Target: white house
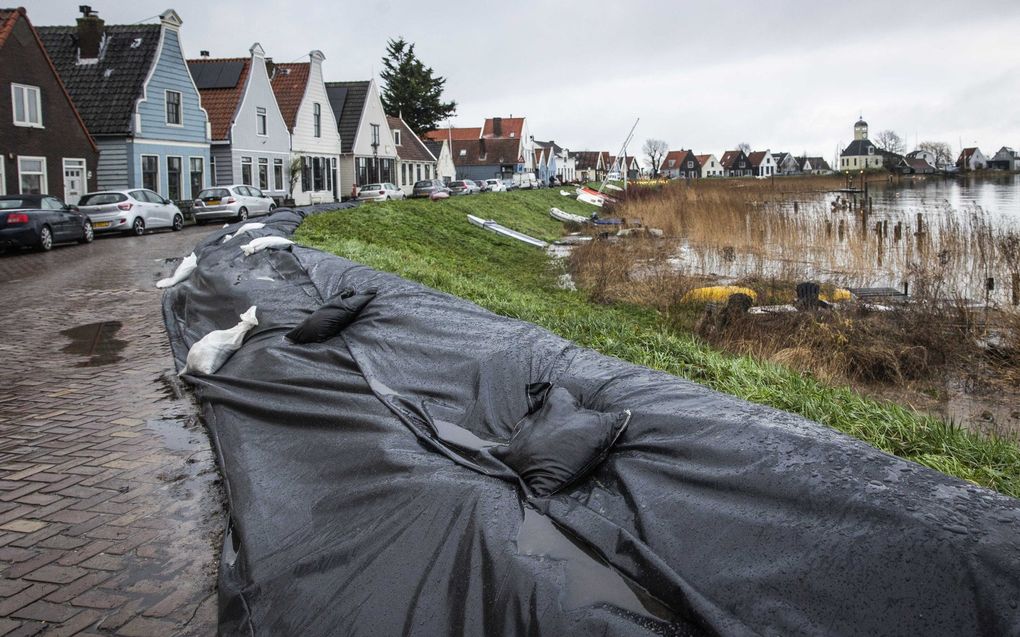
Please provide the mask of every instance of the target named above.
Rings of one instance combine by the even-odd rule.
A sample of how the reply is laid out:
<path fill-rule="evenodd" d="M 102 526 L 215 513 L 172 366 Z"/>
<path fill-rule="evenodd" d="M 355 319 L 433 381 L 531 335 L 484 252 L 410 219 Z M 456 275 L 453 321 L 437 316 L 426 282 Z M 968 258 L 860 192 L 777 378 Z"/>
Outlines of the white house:
<path fill-rule="evenodd" d="M 436 178 L 440 179 L 447 183 L 457 179 L 456 167 L 453 158 L 450 144 L 446 139 L 436 141 L 430 140 L 424 142 L 425 145 L 437 161 L 436 168 Z"/>
<path fill-rule="evenodd" d="M 987 168 L 988 161 L 978 147 L 970 147 L 962 150 L 956 164 L 959 169 L 964 171 L 971 170 L 981 170 Z"/>
<path fill-rule="evenodd" d="M 724 176 L 724 169 L 714 154 L 705 154 L 703 155 L 697 155 L 696 158 L 701 167 L 701 178 L 716 177 L 720 177 Z"/>
<path fill-rule="evenodd" d="M 359 81 L 329 82 L 326 86 L 334 120 L 343 140 L 341 162 L 341 178 L 344 183 L 357 187 L 376 182 L 398 183 L 399 179 L 397 172 L 398 153 L 375 80 Z"/>
<path fill-rule="evenodd" d="M 321 51 L 312 50 L 307 63 L 273 64 L 271 80 L 274 93 L 291 135 L 291 166 L 298 174 L 292 196 L 298 206 L 338 200 L 343 188 L 338 171 L 341 147 L 340 134 L 334 124 L 322 72 L 322 63 L 325 58 Z"/>
<path fill-rule="evenodd" d="M 854 140 L 841 152 L 839 170 L 843 172 L 853 172 L 867 170 L 880 169 L 883 165 L 883 157 L 876 147 L 868 138 L 868 124 L 861 118 L 854 124 Z"/>
<path fill-rule="evenodd" d="M 749 153 L 748 157 L 755 177 L 772 177 L 776 172 L 777 167 L 776 162 L 770 150 L 766 149 L 765 151 L 757 151 Z"/>

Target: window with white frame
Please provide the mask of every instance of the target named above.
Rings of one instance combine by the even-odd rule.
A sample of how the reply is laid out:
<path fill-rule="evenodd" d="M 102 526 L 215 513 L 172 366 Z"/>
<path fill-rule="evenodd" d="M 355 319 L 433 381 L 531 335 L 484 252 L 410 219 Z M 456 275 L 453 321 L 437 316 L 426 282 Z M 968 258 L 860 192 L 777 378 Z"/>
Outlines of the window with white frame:
<path fill-rule="evenodd" d="M 377 124 L 371 124 L 371 137 L 373 146 L 378 146 L 380 142 L 380 126 Z"/>
<path fill-rule="evenodd" d="M 258 171 L 259 189 L 265 191 L 269 190 L 269 167 L 268 158 L 258 158 Z"/>
<path fill-rule="evenodd" d="M 40 89 L 38 87 L 11 83 L 14 124 L 18 126 L 35 127 L 42 128 L 41 101 Z"/>
<path fill-rule="evenodd" d="M 314 132 L 313 130 L 314 137 L 319 138 L 321 137 L 321 105 L 318 103 L 314 103 L 313 114 L 313 124 Z"/>
<path fill-rule="evenodd" d="M 275 190 L 284 190 L 284 179 L 283 160 L 279 158 L 275 158 L 273 167 L 274 171 L 274 186 Z"/>
<path fill-rule="evenodd" d="M 256 113 L 257 135 L 262 136 L 267 136 L 267 112 L 265 107 L 256 107 Z"/>
<path fill-rule="evenodd" d="M 167 164 L 168 187 L 167 194 L 168 198 L 174 201 L 178 201 L 182 199 L 182 182 L 183 158 L 178 156 L 169 156 L 166 158 Z"/>
<path fill-rule="evenodd" d="M 401 131 L 397 129 L 392 130 L 395 146 L 401 146 Z"/>
<path fill-rule="evenodd" d="M 204 157 L 190 157 L 190 176 L 191 196 L 196 197 L 203 188 L 204 180 Z"/>
<path fill-rule="evenodd" d="M 47 185 L 47 170 L 45 157 L 26 157 L 18 156 L 19 190 L 20 194 L 48 194 Z"/>
<path fill-rule="evenodd" d="M 159 157 L 155 155 L 141 155 L 142 187 L 155 192 L 160 192 L 159 163 Z"/>
<path fill-rule="evenodd" d="M 182 110 L 182 94 L 177 91 L 165 90 L 166 114 L 166 124 L 174 126 L 179 126 L 183 125 Z"/>

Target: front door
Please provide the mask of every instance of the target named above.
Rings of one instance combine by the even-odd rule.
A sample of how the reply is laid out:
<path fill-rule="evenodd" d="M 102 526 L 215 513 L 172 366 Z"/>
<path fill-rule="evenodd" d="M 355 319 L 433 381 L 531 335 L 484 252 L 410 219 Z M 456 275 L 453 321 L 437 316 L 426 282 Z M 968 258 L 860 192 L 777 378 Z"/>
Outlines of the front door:
<path fill-rule="evenodd" d="M 64 202 L 70 205 L 76 205 L 84 192 L 85 174 L 85 164 L 84 160 L 72 159 L 63 159 L 64 175 Z"/>

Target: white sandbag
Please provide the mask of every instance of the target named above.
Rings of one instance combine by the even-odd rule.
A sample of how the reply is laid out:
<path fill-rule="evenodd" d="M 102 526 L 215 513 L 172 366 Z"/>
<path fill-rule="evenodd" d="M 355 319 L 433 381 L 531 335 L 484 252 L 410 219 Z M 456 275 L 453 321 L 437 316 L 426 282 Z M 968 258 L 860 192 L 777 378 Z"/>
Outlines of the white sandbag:
<path fill-rule="evenodd" d="M 193 271 L 197 268 L 197 256 L 193 251 L 189 256 L 185 257 L 175 270 L 174 274 L 170 277 L 162 279 L 156 283 L 156 287 L 161 289 L 171 287 L 188 278 Z"/>
<path fill-rule="evenodd" d="M 225 235 L 222 243 L 226 243 L 228 241 L 252 230 L 260 229 L 265 227 L 265 223 L 259 222 L 249 222 L 244 224 L 233 234 Z"/>
<path fill-rule="evenodd" d="M 267 236 L 254 239 L 250 243 L 240 246 L 245 256 L 249 256 L 255 253 L 268 248 L 281 248 L 293 244 L 294 242 L 286 238 L 275 236 Z"/>
<path fill-rule="evenodd" d="M 195 343 L 190 349 L 187 356 L 185 368 L 179 374 L 194 373 L 213 374 L 227 361 L 234 351 L 238 350 L 242 345 L 245 335 L 258 324 L 256 313 L 256 306 L 252 306 L 240 316 L 241 321 L 232 328 L 212 331 Z"/>

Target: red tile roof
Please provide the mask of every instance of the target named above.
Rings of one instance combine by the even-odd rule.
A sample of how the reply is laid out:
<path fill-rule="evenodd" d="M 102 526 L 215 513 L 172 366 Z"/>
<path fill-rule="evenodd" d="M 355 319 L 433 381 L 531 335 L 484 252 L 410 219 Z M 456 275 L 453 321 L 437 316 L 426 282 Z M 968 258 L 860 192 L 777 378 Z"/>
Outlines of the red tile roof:
<path fill-rule="evenodd" d="M 37 31 L 28 18 L 27 13 L 23 6 L 16 9 L 0 9 L 0 49 L 4 46 L 8 37 L 13 31 L 19 18 L 23 18 L 32 33 L 36 43 L 46 60 L 54 77 L 59 85 L 70 108 L 93 148 L 98 151 L 91 133 L 85 124 L 65 85 Z"/>
<path fill-rule="evenodd" d="M 740 158 L 743 153 L 739 150 L 731 150 L 725 152 L 720 160 L 720 164 L 727 169 L 731 169 L 734 167 L 734 163 Z"/>
<path fill-rule="evenodd" d="M 284 63 L 276 64 L 274 68 L 274 76 L 272 80 L 272 87 L 282 114 L 289 130 L 293 131 L 296 123 L 297 114 L 305 92 L 310 72 L 310 63 Z"/>
<path fill-rule="evenodd" d="M 391 130 L 400 130 L 401 144 L 396 147 L 399 158 L 404 161 L 415 161 L 432 162 L 436 160 L 418 137 L 400 117 L 387 116 L 388 123 Z"/>
<path fill-rule="evenodd" d="M 748 154 L 748 159 L 753 167 L 758 168 L 765 159 L 768 153 L 764 151 L 755 151 Z"/>
<path fill-rule="evenodd" d="M 428 140 L 435 141 L 446 141 L 452 138 L 453 141 L 463 141 L 477 139 L 481 136 L 481 128 L 460 128 L 454 127 L 434 130 L 426 132 L 423 137 Z"/>
<path fill-rule="evenodd" d="M 223 140 L 227 139 L 231 125 L 246 84 L 251 62 L 251 58 L 200 58 L 186 61 L 189 65 L 209 63 L 240 62 L 244 64 L 235 87 L 226 88 L 200 89 L 201 104 L 208 114 L 211 127 L 211 140 Z"/>
<path fill-rule="evenodd" d="M 485 138 L 515 138 L 520 139 L 523 134 L 523 129 L 525 118 L 510 118 L 487 118 L 481 132 L 481 136 Z M 495 128 L 495 120 L 500 119 L 500 133 L 496 135 Z"/>
<path fill-rule="evenodd" d="M 708 162 L 709 162 L 712 156 L 711 154 L 705 154 L 703 155 L 697 155 L 695 156 L 700 165 L 703 166 Z"/>
<path fill-rule="evenodd" d="M 691 159 L 698 159 L 699 166 L 701 163 L 700 158 L 693 155 L 692 151 L 688 150 L 679 150 L 675 151 L 669 151 L 663 158 L 660 168 L 676 168 L 681 167 L 688 158 L 689 155 Z M 673 160 L 674 164 L 670 165 L 668 160 Z"/>

